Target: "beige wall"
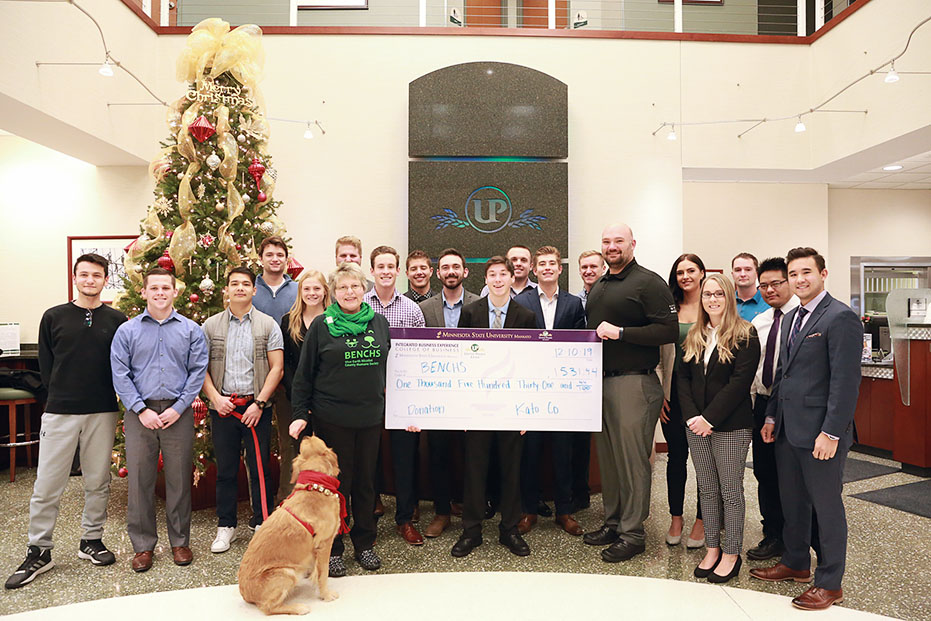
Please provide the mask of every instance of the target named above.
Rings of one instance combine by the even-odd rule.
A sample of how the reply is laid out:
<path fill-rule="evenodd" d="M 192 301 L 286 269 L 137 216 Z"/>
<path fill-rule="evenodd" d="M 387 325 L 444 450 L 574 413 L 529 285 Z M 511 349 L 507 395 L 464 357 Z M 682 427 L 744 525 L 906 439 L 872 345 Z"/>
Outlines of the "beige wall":
<path fill-rule="evenodd" d="M 773 256 L 785 256 L 786 251 L 795 246 L 812 246 L 827 254 L 829 245 L 828 186 L 821 184 L 702 183 L 683 183 L 683 247 L 685 252 L 693 252 L 701 257 L 707 268 L 721 268 L 729 275 L 731 257 L 746 250 L 761 260 Z"/>
<path fill-rule="evenodd" d="M 931 256 L 931 191 L 921 190 L 873 190 L 835 189 L 828 192 L 829 220 L 829 252 L 826 256 L 830 277 L 830 290 L 834 296 L 849 304 L 850 283 L 849 270 L 851 256 Z"/>
<path fill-rule="evenodd" d="M 137 206 L 142 198 L 151 195 L 152 183 L 144 167 L 96 167 L 14 136 L 0 136 L 0 187 L 6 188 L 0 195 L 0 254 L 6 267 L 4 295 L 0 296 L 0 321 L 20 321 L 22 342 L 36 342 L 43 310 L 68 300 L 67 236 L 84 235 L 117 235 L 138 234 L 141 211 Z"/>

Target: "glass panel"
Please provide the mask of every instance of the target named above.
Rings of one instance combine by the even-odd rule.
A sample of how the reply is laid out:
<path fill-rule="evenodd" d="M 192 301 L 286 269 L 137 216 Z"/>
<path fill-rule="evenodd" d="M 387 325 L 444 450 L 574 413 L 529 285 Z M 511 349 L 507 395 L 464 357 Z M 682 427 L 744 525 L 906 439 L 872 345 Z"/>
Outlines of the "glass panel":
<path fill-rule="evenodd" d="M 931 301 L 931 289 L 924 288 L 920 289 L 893 289 L 886 298 L 885 309 L 887 314 L 894 357 L 894 361 L 902 402 L 906 406 L 910 406 L 910 342 L 908 336 L 908 327 L 918 325 L 928 325 L 931 318 L 928 314 L 927 310 Z"/>

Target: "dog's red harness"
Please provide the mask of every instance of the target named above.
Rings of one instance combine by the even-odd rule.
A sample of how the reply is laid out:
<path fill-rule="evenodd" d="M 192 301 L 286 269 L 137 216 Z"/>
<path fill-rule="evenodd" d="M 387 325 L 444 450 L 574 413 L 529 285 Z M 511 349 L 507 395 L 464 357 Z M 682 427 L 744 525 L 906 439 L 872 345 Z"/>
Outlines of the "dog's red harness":
<path fill-rule="evenodd" d="M 340 521 L 339 534 L 347 534 L 350 530 L 346 521 L 348 515 L 344 496 L 338 490 L 340 484 L 338 479 L 329 475 L 320 472 L 309 470 L 301 470 L 298 475 L 295 488 L 287 498 L 291 498 L 297 491 L 317 491 L 327 496 L 335 495 L 339 498 L 340 508 Z M 284 507 L 282 501 L 281 507 L 292 516 L 313 535 L 315 534 L 313 527 L 293 513 L 288 507 Z M 296 487 L 302 484 L 306 487 Z"/>

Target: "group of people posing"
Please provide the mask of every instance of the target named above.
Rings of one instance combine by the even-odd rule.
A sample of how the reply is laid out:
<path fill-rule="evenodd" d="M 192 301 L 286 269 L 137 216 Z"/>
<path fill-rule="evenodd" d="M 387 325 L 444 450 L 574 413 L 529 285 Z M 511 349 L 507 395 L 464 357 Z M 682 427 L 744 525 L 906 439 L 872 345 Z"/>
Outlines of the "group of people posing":
<path fill-rule="evenodd" d="M 154 267 L 143 276 L 144 312 L 130 320 L 100 301 L 109 264 L 96 254 L 82 255 L 73 265 L 77 299 L 46 311 L 39 328 L 40 367 L 49 395 L 42 421 L 38 471 L 31 503 L 27 558 L 5 584 L 17 589 L 52 567 L 52 533 L 75 450 L 79 446 L 85 489 L 84 532 L 77 555 L 99 566 L 116 562 L 102 542 L 118 396 L 123 405 L 129 490 L 127 516 L 135 572 L 151 568 L 157 543 L 154 492 L 159 453 L 164 464 L 168 535 L 175 564 L 190 565 L 191 461 L 194 431 L 192 403 L 201 392 L 208 398 L 210 427 L 217 464 L 217 533 L 210 550 L 224 553 L 237 535 L 237 479 L 243 446 L 249 473 L 253 530 L 288 492 L 295 439 L 313 432 L 338 454 L 340 490 L 347 498 L 355 560 L 367 571 L 382 566 L 374 549 L 381 491 L 380 446 L 384 424 L 386 366 L 391 327 L 461 327 L 499 329 L 593 329 L 603 341 L 603 427 L 595 436 L 605 513 L 604 526 L 581 537 L 608 562 L 623 562 L 645 551 L 644 523 L 649 513 L 654 428 L 660 419 L 668 447 L 669 546 L 681 543 L 688 454 L 692 455 L 698 481 L 699 512 L 685 545 L 707 551 L 693 573 L 712 582 L 725 583 L 741 571 L 744 521 L 743 470 L 751 442 L 765 538 L 746 555 L 756 561 L 782 556 L 774 567 L 750 570 L 760 580 L 810 582 L 810 547 L 819 554 L 814 586 L 793 601 L 796 606 L 817 610 L 842 600 L 841 582 L 846 554 L 846 525 L 840 487 L 858 389 L 862 327 L 856 314 L 824 291 L 825 259 L 810 247 L 760 262 L 747 252 L 733 258 L 732 279 L 707 271 L 699 256 L 684 253 L 673 264 L 667 281 L 636 263 L 633 231 L 622 223 L 605 228 L 600 249 L 583 252 L 578 261 L 584 289 L 576 296 L 558 287 L 563 261 L 557 248 L 515 246 L 483 263 L 485 287 L 479 296 L 463 289 L 469 263 L 457 249 L 444 249 L 434 265 L 426 252 L 411 251 L 405 266 L 410 288 L 403 296 L 396 290 L 401 258 L 393 248 L 379 245 L 369 255 L 371 281 L 363 270 L 361 241 L 345 236 L 335 242 L 336 269 L 328 275 L 306 269 L 295 282 L 287 275 L 288 247 L 282 239 L 270 236 L 259 246 L 262 274 L 237 266 L 226 277 L 227 308 L 199 326 L 173 309 L 178 290 L 173 273 Z M 500 510 L 499 543 L 520 557 L 531 553 L 523 536 L 549 508 L 541 502 L 539 474 L 544 439 L 552 445 L 556 524 L 570 536 L 584 535 L 573 513 L 589 506 L 588 471 L 590 434 L 574 432 L 426 431 L 434 516 L 422 535 L 417 529 L 419 428 L 388 432 L 397 503 L 397 534 L 413 546 L 444 533 L 454 514 L 461 514 L 463 530 L 450 553 L 462 558 L 482 543 L 482 521 Z M 272 428 L 277 427 L 281 462 L 280 486 L 273 490 L 269 464 Z M 345 576 L 344 541 L 335 538 L 329 562 L 330 577 Z M 463 446 L 461 495 L 452 483 L 454 444 Z M 442 290 L 430 290 L 434 268 Z"/>

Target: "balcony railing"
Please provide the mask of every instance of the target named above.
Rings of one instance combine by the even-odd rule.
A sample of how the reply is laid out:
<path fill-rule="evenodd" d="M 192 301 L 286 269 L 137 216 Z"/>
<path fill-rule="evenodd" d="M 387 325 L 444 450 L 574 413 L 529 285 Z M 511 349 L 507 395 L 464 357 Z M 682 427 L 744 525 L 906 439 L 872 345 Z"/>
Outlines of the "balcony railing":
<path fill-rule="evenodd" d="M 458 29 L 500 29 L 502 35 L 524 30 L 551 31 L 578 31 L 579 36 L 600 31 L 729 35 L 763 35 L 802 37 L 813 34 L 836 19 L 871 0 L 256 0 L 251 3 L 231 3 L 225 0 L 122 0 L 158 26 L 191 27 L 207 17 L 220 17 L 233 24 L 254 23 L 264 27 L 308 27 L 368 29 L 378 33 L 402 28 L 406 34 L 419 28 L 449 28 L 452 35 Z"/>

